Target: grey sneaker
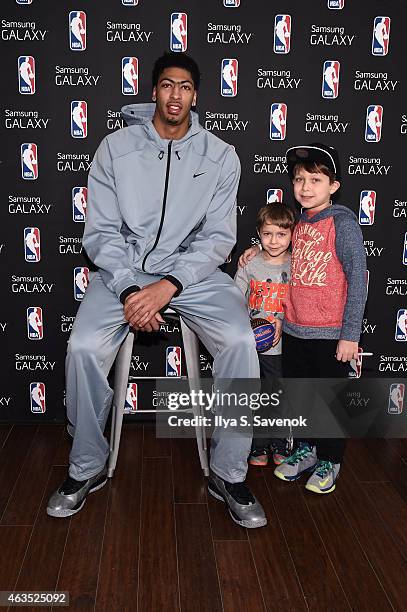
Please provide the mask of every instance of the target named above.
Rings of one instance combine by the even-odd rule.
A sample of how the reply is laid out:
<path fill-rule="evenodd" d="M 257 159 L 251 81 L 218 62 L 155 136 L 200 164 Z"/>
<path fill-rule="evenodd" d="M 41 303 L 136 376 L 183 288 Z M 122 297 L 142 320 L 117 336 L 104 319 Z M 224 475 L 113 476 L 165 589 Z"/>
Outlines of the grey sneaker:
<path fill-rule="evenodd" d="M 68 476 L 59 489 L 52 494 L 49 500 L 47 508 L 47 514 L 54 517 L 68 517 L 80 511 L 85 503 L 88 493 L 96 491 L 103 487 L 107 481 L 107 468 L 105 467 L 100 473 L 89 479 L 84 481 L 78 481 Z"/>
<path fill-rule="evenodd" d="M 317 463 L 316 448 L 309 445 L 309 444 L 300 442 L 297 449 L 288 457 L 284 459 L 282 463 L 275 468 L 274 473 L 277 477 L 283 480 L 288 481 L 296 480 L 305 472 L 314 469 Z"/>
<path fill-rule="evenodd" d="M 208 490 L 211 495 L 217 499 L 226 503 L 231 517 L 235 523 L 243 527 L 252 528 L 257 528 L 267 525 L 267 520 L 262 506 L 252 494 L 247 486 L 244 482 L 238 483 L 230 483 L 225 481 L 211 471 L 208 486 Z"/>
<path fill-rule="evenodd" d="M 335 490 L 336 486 L 336 481 L 338 477 L 341 465 L 340 463 L 333 463 L 329 461 L 320 460 L 317 464 L 312 474 L 308 480 L 305 486 L 306 489 L 319 494 L 326 494 Z"/>

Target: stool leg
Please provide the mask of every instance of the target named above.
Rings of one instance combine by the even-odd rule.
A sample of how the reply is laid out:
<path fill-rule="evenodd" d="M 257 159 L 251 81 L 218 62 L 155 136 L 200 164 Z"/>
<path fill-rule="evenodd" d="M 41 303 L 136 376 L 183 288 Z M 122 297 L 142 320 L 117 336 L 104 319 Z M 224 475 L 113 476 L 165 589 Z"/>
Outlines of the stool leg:
<path fill-rule="evenodd" d="M 198 381 L 200 377 L 199 360 L 199 346 L 197 336 L 185 323 L 180 316 L 181 329 L 187 368 L 190 389 L 192 390 L 193 386 L 193 381 Z M 209 467 L 206 446 L 206 442 L 205 427 L 199 425 L 195 427 L 197 444 L 201 467 L 205 476 L 209 476 Z M 202 416 L 203 412 L 202 407 L 196 406 L 193 410 L 194 416 Z"/>
<path fill-rule="evenodd" d="M 129 333 L 121 346 L 116 359 L 115 368 L 114 391 L 111 422 L 110 451 L 108 466 L 108 477 L 112 478 L 116 467 L 119 449 L 127 387 L 133 346 L 135 334 Z"/>

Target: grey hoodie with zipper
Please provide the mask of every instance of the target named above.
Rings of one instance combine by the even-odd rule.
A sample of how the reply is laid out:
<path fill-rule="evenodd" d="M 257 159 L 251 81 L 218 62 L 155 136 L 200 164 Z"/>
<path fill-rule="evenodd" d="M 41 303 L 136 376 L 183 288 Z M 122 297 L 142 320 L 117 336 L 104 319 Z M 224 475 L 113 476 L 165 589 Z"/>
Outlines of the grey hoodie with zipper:
<path fill-rule="evenodd" d="M 120 298 L 134 288 L 147 284 L 146 274 L 166 277 L 178 287 L 178 293 L 188 286 L 196 283 L 211 275 L 225 260 L 236 242 L 236 196 L 240 175 L 240 163 L 234 148 L 204 129 L 199 123 L 197 114 L 192 111 L 189 130 L 182 139 L 170 141 L 161 138 L 152 124 L 155 104 L 137 104 L 123 107 L 122 113 L 129 126 L 105 137 L 96 152 L 89 175 L 88 210 L 83 240 L 83 245 L 89 257 L 98 268 L 106 286 Z"/>

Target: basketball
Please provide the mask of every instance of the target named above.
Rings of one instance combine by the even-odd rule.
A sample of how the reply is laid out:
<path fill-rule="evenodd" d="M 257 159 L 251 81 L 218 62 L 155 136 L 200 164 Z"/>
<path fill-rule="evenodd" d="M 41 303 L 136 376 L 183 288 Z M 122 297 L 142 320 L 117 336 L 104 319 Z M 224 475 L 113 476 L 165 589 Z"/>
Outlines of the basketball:
<path fill-rule="evenodd" d="M 256 348 L 259 353 L 262 353 L 269 350 L 272 346 L 274 340 L 275 332 L 275 325 L 269 321 L 263 318 L 254 318 L 250 320 L 253 331 L 255 338 L 256 344 Z"/>

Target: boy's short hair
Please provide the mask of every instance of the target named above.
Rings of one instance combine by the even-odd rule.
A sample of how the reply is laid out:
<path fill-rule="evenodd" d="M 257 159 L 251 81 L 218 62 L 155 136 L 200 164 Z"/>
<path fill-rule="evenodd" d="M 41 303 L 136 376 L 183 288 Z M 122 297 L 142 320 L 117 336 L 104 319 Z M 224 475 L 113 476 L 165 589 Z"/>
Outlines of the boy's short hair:
<path fill-rule="evenodd" d="M 263 206 L 258 212 L 256 222 L 256 229 L 259 231 L 262 226 L 266 223 L 273 224 L 285 229 L 293 230 L 296 223 L 296 217 L 294 211 L 288 206 L 286 204 L 277 202 Z"/>
<path fill-rule="evenodd" d="M 194 88 L 198 91 L 200 83 L 201 75 L 198 65 L 191 57 L 184 53 L 174 52 L 166 52 L 156 60 L 153 67 L 152 76 L 152 86 L 156 87 L 161 74 L 165 69 L 175 67 L 182 68 L 190 73 L 194 84 Z"/>
<path fill-rule="evenodd" d="M 320 162 L 304 161 L 306 162 L 300 162 L 295 164 L 293 168 L 293 179 L 296 175 L 303 168 L 306 172 L 313 173 L 321 173 L 327 176 L 332 184 L 337 179 L 335 173 L 328 167 L 324 164 Z"/>

